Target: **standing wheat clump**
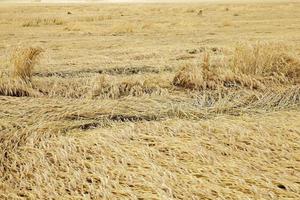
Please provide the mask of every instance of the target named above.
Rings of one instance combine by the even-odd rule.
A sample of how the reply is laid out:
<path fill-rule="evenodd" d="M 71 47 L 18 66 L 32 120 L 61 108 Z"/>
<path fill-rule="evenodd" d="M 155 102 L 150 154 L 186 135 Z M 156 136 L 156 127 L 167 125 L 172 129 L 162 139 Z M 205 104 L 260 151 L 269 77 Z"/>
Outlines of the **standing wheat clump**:
<path fill-rule="evenodd" d="M 34 66 L 37 62 L 39 58 L 40 54 L 44 51 L 40 48 L 31 47 L 27 48 L 23 48 L 25 49 L 18 48 L 14 51 L 11 58 L 12 68 L 12 74 L 13 78 L 21 79 L 22 81 L 27 82 L 25 83 L 31 82 L 32 75 L 32 71 Z"/>

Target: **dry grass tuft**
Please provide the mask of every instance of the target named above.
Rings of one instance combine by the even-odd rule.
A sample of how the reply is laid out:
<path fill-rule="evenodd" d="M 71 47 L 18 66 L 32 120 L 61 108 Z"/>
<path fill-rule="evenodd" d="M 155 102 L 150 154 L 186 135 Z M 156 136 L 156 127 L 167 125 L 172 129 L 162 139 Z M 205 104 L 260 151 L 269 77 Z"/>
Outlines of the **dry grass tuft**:
<path fill-rule="evenodd" d="M 205 54 L 203 62 L 199 65 L 200 64 L 186 64 L 178 71 L 173 80 L 173 85 L 189 89 L 196 90 L 216 89 L 225 87 L 229 88 L 234 87 L 245 87 L 253 89 L 257 89 L 264 86 L 260 82 L 254 79 L 249 76 L 242 74 L 234 74 L 232 71 L 212 65 L 210 61 L 209 54 Z"/>
<path fill-rule="evenodd" d="M 123 23 L 125 24 L 120 24 L 116 26 L 113 27 L 111 31 L 112 31 L 112 35 L 120 35 L 132 33 L 134 32 L 136 27 L 133 24 L 129 23 Z"/>
<path fill-rule="evenodd" d="M 243 42 L 236 45 L 234 53 L 230 67 L 232 71 L 250 75 L 260 76 L 264 77 L 277 76 L 283 76 L 289 79 L 294 81 L 299 82 L 300 74 L 300 59 L 296 57 L 296 56 L 292 47 L 281 43 L 262 42 L 258 42 L 254 44 L 248 43 Z"/>
<path fill-rule="evenodd" d="M 43 25 L 63 25 L 65 23 L 62 19 L 56 18 L 37 18 L 33 19 L 29 19 L 21 24 L 23 25 L 21 26 L 26 27 L 37 27 Z"/>
<path fill-rule="evenodd" d="M 106 75 L 101 75 L 96 78 L 96 79 L 94 83 L 94 87 L 92 90 L 92 96 L 93 98 L 97 97 L 108 98 L 118 98 L 126 96 L 133 96 L 152 95 L 154 94 L 159 95 L 161 94 L 165 91 L 157 85 L 155 83 L 148 80 L 142 80 L 126 79 L 117 81 L 114 77 Z"/>
<path fill-rule="evenodd" d="M 252 45 L 247 43 L 239 43 L 235 48 L 233 55 L 228 57 L 223 63 L 213 64 L 210 61 L 208 54 L 205 54 L 203 62 L 200 64 L 186 64 L 178 71 L 174 78 L 173 83 L 176 86 L 194 90 L 216 89 L 224 87 L 228 88 L 235 87 L 243 87 L 253 89 L 264 89 L 267 85 L 274 84 L 296 84 L 300 83 L 300 59 L 291 53 L 290 47 L 276 43 L 257 43 Z"/>
<path fill-rule="evenodd" d="M 0 96 L 9 96 L 20 97 L 29 96 L 33 97 L 42 96 L 42 94 L 35 90 L 30 83 L 26 82 L 25 83 L 22 79 L 12 80 L 7 80 L 4 79 L 0 80 Z"/>
<path fill-rule="evenodd" d="M 82 27 L 80 24 L 76 23 L 69 23 L 65 26 L 67 27 L 64 27 L 64 30 L 69 31 L 81 31 Z"/>
<path fill-rule="evenodd" d="M 197 14 L 198 16 L 202 16 L 203 14 L 203 10 L 201 10 L 203 9 L 199 10 Z"/>
<path fill-rule="evenodd" d="M 25 82 L 31 82 L 32 75 L 32 71 L 34 66 L 38 61 L 39 57 L 43 51 L 41 48 L 31 47 L 27 48 L 17 48 L 13 53 L 11 58 L 12 68 L 12 77 L 15 78 L 23 80 Z"/>
<path fill-rule="evenodd" d="M 202 67 L 198 65 L 194 64 L 185 64 L 177 73 L 174 78 L 173 83 L 176 87 L 177 86 L 189 89 L 193 89 L 200 88 L 203 84 L 204 80 Z"/>
<path fill-rule="evenodd" d="M 111 20 L 112 18 L 112 16 L 108 15 L 106 16 L 100 15 L 97 15 L 93 16 L 89 16 L 83 17 L 78 20 L 82 21 L 91 22 L 96 22 L 106 20 Z"/>

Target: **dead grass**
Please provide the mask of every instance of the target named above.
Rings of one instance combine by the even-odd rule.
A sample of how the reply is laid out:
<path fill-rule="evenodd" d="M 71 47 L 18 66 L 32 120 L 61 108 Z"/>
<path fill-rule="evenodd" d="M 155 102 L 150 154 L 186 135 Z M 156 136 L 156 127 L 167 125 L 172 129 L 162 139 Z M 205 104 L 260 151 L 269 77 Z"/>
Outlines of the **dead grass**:
<path fill-rule="evenodd" d="M 209 89 L 213 90 L 223 88 L 229 88 L 244 87 L 252 89 L 258 89 L 264 87 L 262 83 L 254 78 L 244 74 L 233 73 L 231 70 L 223 68 L 218 67 L 211 65 L 209 58 L 209 54 L 206 54 L 202 63 L 200 64 L 187 64 L 182 67 L 176 74 L 173 80 L 173 84 L 176 86 L 185 88 L 193 90 L 204 90 Z"/>
<path fill-rule="evenodd" d="M 113 17 L 109 15 L 108 16 L 100 15 L 96 15 L 92 16 L 89 16 L 83 17 L 78 20 L 82 21 L 91 22 L 96 22 L 100 21 L 109 20 L 113 19 Z"/>
<path fill-rule="evenodd" d="M 173 83 L 176 86 L 194 90 L 217 89 L 224 87 L 228 88 L 235 87 L 244 87 L 252 89 L 263 89 L 271 84 L 295 84 L 299 83 L 300 75 L 300 60 L 294 55 L 292 53 L 291 47 L 285 46 L 281 44 L 267 43 L 260 42 L 252 45 L 248 43 L 240 43 L 235 47 L 233 55 L 216 64 L 211 62 L 208 54 L 204 55 L 202 63 L 198 64 L 186 64 L 178 71 L 174 78 Z"/>
<path fill-rule="evenodd" d="M 116 26 L 113 27 L 111 31 L 112 35 L 117 35 L 130 34 L 135 32 L 136 28 L 132 23 L 123 23 L 125 24 L 120 24 Z"/>
<path fill-rule="evenodd" d="M 64 30 L 69 31 L 81 31 L 83 28 L 83 26 L 77 23 L 68 23 L 64 28 Z"/>
<path fill-rule="evenodd" d="M 228 199 L 300 199 L 299 182 L 299 158 L 300 113 L 299 59 L 300 23 L 299 3 L 279 3 L 273 4 L 264 2 L 259 4 L 186 4 L 108 5 L 104 4 L 80 5 L 46 5 L 4 4 L 0 6 L 0 108 L 0 199 Z M 37 48 L 17 48 L 10 65 L 8 53 L 21 42 L 39 45 L 48 52 L 40 60 L 40 65 L 36 67 L 40 52 Z M 61 19 L 63 26 L 56 26 L 56 21 L 51 19 Z M 16 72 L 14 79 L 9 72 L 10 66 Z M 196 16 L 200 9 L 204 11 L 202 16 Z M 240 40 L 244 41 L 235 45 L 234 41 Z M 289 43 L 295 43 L 294 48 L 290 47 Z M 22 24 L 29 27 L 20 28 Z"/>
<path fill-rule="evenodd" d="M 138 198 L 157 197 L 162 199 L 166 197 L 175 198 L 208 198 L 213 199 L 217 197 L 247 198 L 252 196 L 263 197 L 269 196 L 277 198 L 298 198 L 299 194 L 297 190 L 297 177 L 292 176 L 293 171 L 286 171 L 297 159 L 295 155 L 286 154 L 290 151 L 299 151 L 295 143 L 299 138 L 296 125 L 282 127 L 280 132 L 274 125 L 288 119 L 296 122 L 299 117 L 298 112 L 293 112 L 279 112 L 263 116 L 226 117 L 222 116 L 212 120 L 202 120 L 198 122 L 174 119 L 161 122 L 145 122 L 114 125 L 109 128 L 102 128 L 100 135 L 98 130 L 91 130 L 83 134 L 79 132 L 66 135 L 51 133 L 52 137 L 46 133 L 31 131 L 22 133 L 18 131 L 13 138 L 1 137 L 1 155 L 1 176 L 5 183 L 1 188 L 1 198 L 16 198 L 20 197 L 31 198 L 72 198 L 76 196 L 84 196 L 90 198 Z M 258 171 L 275 171 L 282 174 L 279 178 L 277 174 L 269 173 L 255 173 Z M 270 156 L 276 154 L 275 162 L 269 162 Z M 233 185 L 231 189 L 225 189 L 229 183 Z M 207 188 L 199 191 L 199 187 Z M 223 173 L 213 173 L 219 170 Z M 260 125 L 264 120 L 264 127 Z M 56 191 L 50 193 L 46 191 Z"/>
<path fill-rule="evenodd" d="M 37 17 L 39 18 L 29 19 L 21 24 L 23 25 L 21 26 L 26 27 L 37 27 L 43 25 L 62 25 L 66 23 L 61 19 L 57 18 L 41 18 Z"/>
<path fill-rule="evenodd" d="M 153 95 L 161 95 L 162 93 L 166 93 L 166 90 L 164 90 L 157 84 L 151 83 L 151 81 L 147 80 L 134 80 L 130 79 L 118 81 L 114 77 L 106 75 L 100 75 L 95 79 L 91 93 L 92 98 L 100 97 L 103 98 L 118 98 L 126 96 L 132 96 Z"/>
<path fill-rule="evenodd" d="M 216 90 L 204 90 L 195 96 L 196 101 L 196 105 L 197 105 L 203 108 L 207 108 L 215 112 L 224 113 L 228 113 L 238 115 L 242 112 L 249 112 L 257 110 L 263 110 L 268 111 L 300 106 L 300 88 L 298 84 L 294 86 L 282 87 L 282 86 L 267 88 L 261 91 L 247 89 L 231 91 L 226 90 L 222 89 Z"/>
<path fill-rule="evenodd" d="M 31 84 L 28 84 L 28 82 L 24 82 L 23 80 L 10 80 L 6 79 L 8 80 L 0 80 L 0 96 L 6 96 L 23 97 L 25 96 L 30 97 L 28 96 L 35 97 L 42 96 L 42 94 L 37 91 L 33 88 Z"/>
<path fill-rule="evenodd" d="M 293 47 L 282 43 L 274 42 L 258 42 L 254 44 L 248 43 L 238 43 L 235 48 L 234 54 L 232 59 L 231 68 L 235 72 L 240 72 L 244 74 L 261 76 L 265 77 L 276 76 L 283 76 L 294 81 L 298 82 L 300 77 L 300 60 L 295 55 L 295 51 Z"/>
<path fill-rule="evenodd" d="M 22 48 L 20 47 L 15 49 L 11 57 L 12 73 L 12 77 L 15 78 L 20 79 L 25 82 L 31 82 L 32 74 L 32 73 L 34 66 L 38 61 L 40 54 L 44 51 L 40 48 L 31 47 L 27 48 Z"/>

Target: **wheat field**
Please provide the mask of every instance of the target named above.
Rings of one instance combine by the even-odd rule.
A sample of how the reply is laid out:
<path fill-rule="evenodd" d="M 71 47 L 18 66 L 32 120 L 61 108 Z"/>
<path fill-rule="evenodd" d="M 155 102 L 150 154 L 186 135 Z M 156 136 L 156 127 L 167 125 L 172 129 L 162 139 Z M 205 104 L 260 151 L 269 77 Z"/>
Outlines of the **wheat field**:
<path fill-rule="evenodd" d="M 225 1 L 182 4 L 26 4 L 0 3 L 0 199 L 213 199 L 300 199 L 300 4 L 295 1 L 257 2 L 244 1 L 231 3 Z"/>

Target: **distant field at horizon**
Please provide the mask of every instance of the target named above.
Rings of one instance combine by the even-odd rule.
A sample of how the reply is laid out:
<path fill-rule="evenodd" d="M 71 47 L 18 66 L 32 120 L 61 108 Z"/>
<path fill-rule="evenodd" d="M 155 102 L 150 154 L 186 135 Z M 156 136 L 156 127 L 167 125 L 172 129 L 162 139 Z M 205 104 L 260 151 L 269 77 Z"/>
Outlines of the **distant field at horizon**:
<path fill-rule="evenodd" d="M 0 0 L 0 2 L 7 3 L 262 3 L 281 2 L 297 2 L 294 0 Z"/>

